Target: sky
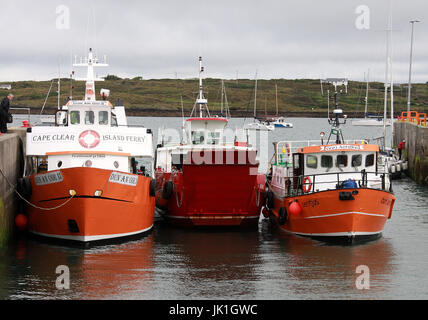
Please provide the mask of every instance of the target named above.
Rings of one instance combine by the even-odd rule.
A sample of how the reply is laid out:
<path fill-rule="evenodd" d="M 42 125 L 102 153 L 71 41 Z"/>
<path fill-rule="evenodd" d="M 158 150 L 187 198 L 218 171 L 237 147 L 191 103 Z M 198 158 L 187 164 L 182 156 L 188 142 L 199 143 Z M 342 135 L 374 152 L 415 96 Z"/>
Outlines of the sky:
<path fill-rule="evenodd" d="M 96 69 L 99 76 L 110 74 L 131 78 L 142 75 L 143 79 L 168 78 L 193 78 L 198 76 L 198 57 L 202 56 L 205 69 L 204 77 L 231 79 L 239 78 L 254 79 L 257 74 L 258 79 L 284 78 L 289 79 L 318 79 L 342 77 L 361 81 L 370 69 L 370 80 L 385 82 L 388 10 L 389 0 L 227 0 L 158 0 L 154 1 L 136 0 L 45 0 L 41 1 L 17 0 L 10 1 L 0 0 L 2 41 L 0 41 L 0 81 L 37 80 L 46 80 L 58 77 L 68 77 L 73 69 L 79 77 L 85 77 L 85 70 L 71 67 L 74 56 L 85 56 L 90 46 L 101 59 L 106 55 L 109 67 Z M 394 81 L 404 83 L 408 82 L 409 70 L 411 27 L 410 20 L 417 19 L 422 22 L 415 23 L 412 82 L 423 83 L 428 82 L 428 41 L 424 38 L 428 33 L 428 0 L 392 0 L 392 66 Z"/>

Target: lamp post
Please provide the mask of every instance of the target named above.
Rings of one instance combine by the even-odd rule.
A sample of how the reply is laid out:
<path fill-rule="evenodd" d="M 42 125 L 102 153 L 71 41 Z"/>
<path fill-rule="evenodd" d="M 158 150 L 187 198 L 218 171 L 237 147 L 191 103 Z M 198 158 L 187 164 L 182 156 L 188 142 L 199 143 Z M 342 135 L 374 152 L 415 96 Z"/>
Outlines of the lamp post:
<path fill-rule="evenodd" d="M 410 107 L 411 101 L 410 103 L 411 97 L 411 81 L 412 63 L 413 46 L 414 30 L 414 24 L 421 21 L 417 20 L 411 20 L 410 22 L 412 25 L 411 38 L 410 57 L 409 75 L 408 92 L 407 110 L 409 113 L 410 109 Z"/>

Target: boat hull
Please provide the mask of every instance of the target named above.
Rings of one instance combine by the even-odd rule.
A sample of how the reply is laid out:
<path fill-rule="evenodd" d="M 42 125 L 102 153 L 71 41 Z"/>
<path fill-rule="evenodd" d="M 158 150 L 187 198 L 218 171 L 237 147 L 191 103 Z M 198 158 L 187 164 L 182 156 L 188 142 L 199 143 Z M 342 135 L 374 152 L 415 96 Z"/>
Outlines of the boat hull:
<path fill-rule="evenodd" d="M 35 175 L 30 176 L 32 191 L 30 202 L 41 208 L 56 208 L 52 210 L 45 210 L 28 206 L 28 223 L 29 231 L 36 235 L 56 239 L 84 242 L 100 241 L 138 235 L 148 231 L 153 227 L 154 216 L 155 198 L 150 195 L 150 184 L 151 178 L 122 172 L 122 177 L 130 177 L 137 178 L 134 186 L 112 181 L 111 177 L 113 171 L 94 168 L 79 167 L 58 170 L 61 174 L 61 181 L 41 185 L 37 185 Z M 72 189 L 76 195 L 71 198 L 70 193 Z"/>
<path fill-rule="evenodd" d="M 285 231 L 300 235 L 326 240 L 352 240 L 358 238 L 375 238 L 380 236 L 386 222 L 391 216 L 395 199 L 393 194 L 385 191 L 365 188 L 357 189 L 342 189 L 322 191 L 295 197 L 275 198 L 274 202 L 275 204 L 271 213 L 276 220 L 281 222 L 280 228 Z M 290 205 L 296 201 L 300 205 L 299 214 L 291 214 L 295 208 L 290 209 Z M 286 211 L 286 221 L 280 219 L 280 213 L 282 206 Z"/>
<path fill-rule="evenodd" d="M 184 164 L 183 170 L 171 173 L 157 172 L 156 176 L 158 189 L 156 199 L 157 208 L 162 209 L 162 216 L 170 223 L 181 226 L 224 226 L 257 227 L 262 206 L 264 202 L 265 190 L 265 176 L 257 173 L 258 163 L 247 160 L 242 164 Z M 168 180 L 173 187 L 173 191 L 168 199 L 165 199 L 164 188 Z"/>

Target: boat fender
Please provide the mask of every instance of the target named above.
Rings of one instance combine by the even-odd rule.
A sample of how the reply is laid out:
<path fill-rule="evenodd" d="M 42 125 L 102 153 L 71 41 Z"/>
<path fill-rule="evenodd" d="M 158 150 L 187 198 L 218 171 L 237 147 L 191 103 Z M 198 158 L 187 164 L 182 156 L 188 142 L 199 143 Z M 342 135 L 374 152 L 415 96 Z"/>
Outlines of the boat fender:
<path fill-rule="evenodd" d="M 155 197 L 156 195 L 156 190 L 157 184 L 155 179 L 151 179 L 150 184 L 150 195 L 151 197 Z"/>
<path fill-rule="evenodd" d="M 285 207 L 281 207 L 278 215 L 278 221 L 279 225 L 284 225 L 286 223 L 288 216 L 287 211 Z"/>
<path fill-rule="evenodd" d="M 289 210 L 290 214 L 296 216 L 302 213 L 303 209 L 299 202 L 298 202 L 296 198 L 295 200 L 291 202 L 289 206 Z"/>
<path fill-rule="evenodd" d="M 169 200 L 171 197 L 173 193 L 173 188 L 174 190 L 173 183 L 170 181 L 166 181 L 163 187 L 163 191 L 162 196 L 163 198 Z"/>
<path fill-rule="evenodd" d="M 273 208 L 274 206 L 274 195 L 272 191 L 270 191 L 267 193 L 266 200 L 266 205 L 268 209 L 269 210 Z"/>
<path fill-rule="evenodd" d="M 32 193 L 32 187 L 30 179 L 27 177 L 23 177 L 25 178 L 19 178 L 17 181 L 17 190 L 25 199 L 29 199 L 31 197 Z"/>
<path fill-rule="evenodd" d="M 305 193 L 308 193 L 312 188 L 312 182 L 309 176 L 307 176 L 303 179 L 303 183 L 302 188 Z"/>

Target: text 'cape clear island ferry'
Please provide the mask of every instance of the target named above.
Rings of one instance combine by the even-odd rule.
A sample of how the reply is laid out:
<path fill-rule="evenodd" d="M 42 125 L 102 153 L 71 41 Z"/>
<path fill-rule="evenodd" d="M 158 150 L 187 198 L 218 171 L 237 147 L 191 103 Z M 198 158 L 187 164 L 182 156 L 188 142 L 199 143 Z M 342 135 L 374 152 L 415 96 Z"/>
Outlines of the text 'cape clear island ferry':
<path fill-rule="evenodd" d="M 186 226 L 224 226 L 257 227 L 261 209 L 264 201 L 265 189 L 265 176 L 258 173 L 259 163 L 256 159 L 256 150 L 248 145 L 248 140 L 226 144 L 224 133 L 228 120 L 224 116 L 211 117 L 203 93 L 201 73 L 203 72 L 202 59 L 198 58 L 200 62 L 199 81 L 199 94 L 190 117 L 184 121 L 183 128 L 184 142 L 177 144 L 169 144 L 164 141 L 162 131 L 160 135 L 160 143 L 157 148 L 156 163 L 156 178 L 157 182 L 156 203 L 162 211 L 162 216 L 168 221 L 177 225 Z M 199 115 L 193 116 L 195 111 L 199 111 Z"/>
<path fill-rule="evenodd" d="M 95 99 L 95 90 L 94 81 L 103 80 L 94 78 L 94 67 L 107 65 L 98 62 L 91 49 L 87 58 L 73 66 L 87 66 L 85 99 L 80 101 L 71 100 L 56 113 L 54 126 L 35 126 L 27 130 L 27 155 L 32 159 L 36 173 L 24 179 L 23 189 L 27 190 L 29 231 L 34 234 L 47 237 L 85 242 L 103 240 L 141 234 L 151 229 L 154 221 L 155 193 L 155 180 L 145 173 L 137 173 L 136 159 L 146 159 L 153 168 L 153 136 L 151 130 L 146 128 L 128 126 L 123 105 L 114 106 L 108 101 Z"/>

